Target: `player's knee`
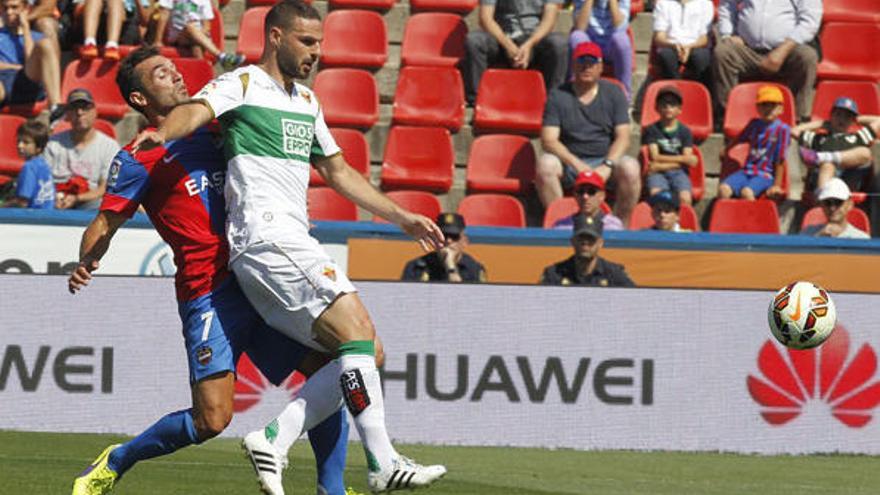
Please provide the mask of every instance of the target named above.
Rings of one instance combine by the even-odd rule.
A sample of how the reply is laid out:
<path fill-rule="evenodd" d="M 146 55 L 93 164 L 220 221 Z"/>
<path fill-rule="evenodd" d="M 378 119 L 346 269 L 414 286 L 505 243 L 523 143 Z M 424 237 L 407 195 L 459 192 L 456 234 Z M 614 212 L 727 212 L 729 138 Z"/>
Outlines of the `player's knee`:
<path fill-rule="evenodd" d="M 225 430 L 232 420 L 233 412 L 231 408 L 223 407 L 212 407 L 200 412 L 194 419 L 194 426 L 196 430 L 199 441 L 202 442 L 217 436 Z"/>

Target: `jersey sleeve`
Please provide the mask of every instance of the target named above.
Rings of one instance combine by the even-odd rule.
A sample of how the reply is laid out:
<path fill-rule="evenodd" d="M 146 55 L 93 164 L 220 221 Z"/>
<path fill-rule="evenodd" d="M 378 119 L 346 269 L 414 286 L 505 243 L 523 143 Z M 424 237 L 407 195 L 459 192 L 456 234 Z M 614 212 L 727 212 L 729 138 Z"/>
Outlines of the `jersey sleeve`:
<path fill-rule="evenodd" d="M 340 149 L 329 130 L 323 116 L 323 109 L 319 107 L 315 122 L 315 134 L 310 153 L 310 161 L 327 157 L 340 153 Z"/>
<path fill-rule="evenodd" d="M 122 150 L 114 157 L 110 167 L 106 192 L 103 198 L 100 210 L 118 213 L 130 218 L 137 210 L 142 201 L 149 184 L 149 175 L 145 166 L 134 158 L 128 151 Z"/>
<path fill-rule="evenodd" d="M 249 74 L 245 72 L 234 71 L 223 74 L 204 86 L 192 99 L 199 100 L 207 104 L 212 111 L 215 118 L 220 116 L 227 112 L 236 108 L 243 104 L 246 89 L 249 79 Z"/>
<path fill-rule="evenodd" d="M 36 193 L 38 189 L 37 178 L 32 162 L 27 162 L 20 171 L 16 186 L 16 196 L 20 198 L 25 198 L 30 200 Z"/>
<path fill-rule="evenodd" d="M 199 7 L 200 9 L 200 18 L 203 20 L 212 20 L 214 17 L 213 7 L 211 2 L 207 0 L 201 2 Z"/>

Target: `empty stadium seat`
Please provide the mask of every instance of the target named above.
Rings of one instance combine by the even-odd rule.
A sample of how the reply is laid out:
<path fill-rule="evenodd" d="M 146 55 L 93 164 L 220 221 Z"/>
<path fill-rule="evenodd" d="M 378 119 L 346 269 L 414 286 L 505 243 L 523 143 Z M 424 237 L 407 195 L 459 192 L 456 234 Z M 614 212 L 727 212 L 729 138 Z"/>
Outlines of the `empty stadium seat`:
<path fill-rule="evenodd" d="M 331 128 L 330 131 L 335 141 L 342 151 L 344 159 L 353 168 L 362 174 L 365 178 L 369 178 L 369 168 L 370 162 L 369 147 L 365 137 L 360 131 L 352 129 L 342 128 Z M 310 170 L 310 186 L 325 186 L 326 182 L 313 166 Z"/>
<path fill-rule="evenodd" d="M 94 127 L 98 130 L 112 138 L 115 139 L 117 138 L 115 127 L 113 123 L 104 119 L 99 118 L 94 121 Z M 71 127 L 71 123 L 64 118 L 56 123 L 52 130 L 52 134 L 57 134 L 69 130 Z"/>
<path fill-rule="evenodd" d="M 396 2 L 396 0 L 329 0 L 329 6 L 333 9 L 362 9 L 387 10 L 391 8 Z"/>
<path fill-rule="evenodd" d="M 683 100 L 682 109 L 679 120 L 691 130 L 695 141 L 702 142 L 707 139 L 713 130 L 713 120 L 711 96 L 707 88 L 699 82 L 684 80 L 662 80 L 651 83 L 646 89 L 641 117 L 641 127 L 643 128 L 656 122 L 660 117 L 656 110 L 656 100 L 659 89 L 668 86 L 674 86 L 681 92 Z"/>
<path fill-rule="evenodd" d="M 410 66 L 400 69 L 394 99 L 392 117 L 392 124 L 432 126 L 443 126 L 454 132 L 458 131 L 464 123 L 465 105 L 463 83 L 459 71 L 453 67 L 423 67 Z"/>
<path fill-rule="evenodd" d="M 252 64 L 258 61 L 262 53 L 264 46 L 264 23 L 266 15 L 271 7 L 269 6 L 251 7 L 244 11 L 240 19 L 238 45 L 237 51 L 245 56 L 247 63 Z"/>
<path fill-rule="evenodd" d="M 398 191 L 388 191 L 387 196 L 397 204 L 411 211 L 425 216 L 433 220 L 436 219 L 442 210 L 442 207 L 438 198 L 430 192 L 422 191 L 400 190 Z M 380 223 L 388 223 L 386 220 L 378 216 L 374 215 L 372 221 Z"/>
<path fill-rule="evenodd" d="M 356 205 L 329 187 L 309 187 L 307 194 L 307 205 L 308 215 L 310 220 L 353 221 L 357 221 L 358 217 L 357 209 Z"/>
<path fill-rule="evenodd" d="M 381 177 L 382 187 L 389 190 L 396 189 L 416 189 L 437 192 L 447 192 L 452 185 L 453 177 L 454 153 L 451 135 L 447 129 L 440 127 L 427 127 L 395 126 L 390 129 L 385 148 Z"/>
<path fill-rule="evenodd" d="M 812 120 L 825 120 L 829 119 L 832 106 L 837 97 L 846 96 L 853 99 L 858 105 L 860 114 L 867 115 L 880 115 L 880 92 L 876 84 L 866 81 L 821 81 L 816 88 L 812 111 Z"/>
<path fill-rule="evenodd" d="M 859 208 L 852 208 L 847 215 L 847 221 L 856 228 L 865 232 L 871 235 L 871 229 L 870 220 L 867 214 Z M 801 224 L 801 230 L 811 225 L 823 224 L 827 223 L 827 218 L 820 206 L 816 206 L 806 212 Z"/>
<path fill-rule="evenodd" d="M 823 0 L 822 23 L 835 22 L 848 22 L 871 23 L 877 24 L 880 23 L 880 8 L 876 0 Z"/>
<path fill-rule="evenodd" d="M 876 48 L 880 34 L 880 24 L 874 23 L 854 23 L 832 22 L 823 24 L 820 34 L 820 41 L 823 57 L 817 68 L 817 76 L 819 80 L 863 80 L 876 83 L 880 82 L 880 57 L 877 57 Z M 875 46 L 875 51 L 869 48 Z"/>
<path fill-rule="evenodd" d="M 651 207 L 648 203 L 643 201 L 638 203 L 634 209 L 630 221 L 629 230 L 641 230 L 651 228 L 654 224 Z M 699 225 L 698 217 L 694 209 L 690 205 L 681 204 L 679 211 L 679 224 L 682 229 L 690 230 L 695 232 L 700 230 Z"/>
<path fill-rule="evenodd" d="M 461 14 L 466 14 L 472 11 L 477 6 L 478 0 L 410 0 L 409 4 L 413 12 L 441 11 L 444 12 L 453 12 Z"/>
<path fill-rule="evenodd" d="M 726 138 L 733 139 L 745 128 L 751 119 L 757 117 L 756 101 L 758 89 L 765 85 L 772 85 L 777 87 L 782 91 L 784 99 L 784 109 L 779 118 L 790 126 L 796 125 L 796 113 L 793 95 L 788 87 L 777 83 L 769 82 L 748 82 L 736 85 L 728 96 L 723 126 L 723 131 Z"/>
<path fill-rule="evenodd" d="M 62 99 L 66 97 L 72 89 L 83 88 L 90 91 L 95 100 L 97 111 L 100 116 L 106 118 L 121 119 L 129 109 L 114 81 L 118 70 L 119 62 L 99 59 L 88 61 L 77 59 L 70 62 L 66 68 L 62 80 Z"/>
<path fill-rule="evenodd" d="M 0 174 L 4 174 L 13 176 L 17 175 L 25 161 L 18 155 L 17 148 L 17 131 L 19 126 L 25 122 L 26 118 L 16 115 L 0 115 Z"/>
<path fill-rule="evenodd" d="M 748 201 L 736 199 L 718 199 L 713 206 L 710 222 L 709 231 L 715 233 L 757 233 L 780 234 L 780 223 L 776 205 L 773 201 L 765 200 Z"/>
<path fill-rule="evenodd" d="M 693 167 L 688 167 L 689 176 L 692 187 L 692 193 L 693 201 L 697 202 L 701 200 L 705 192 L 705 169 L 703 155 L 698 146 L 693 146 L 693 151 L 698 159 L 697 165 Z M 648 145 L 641 146 L 639 159 L 642 165 L 642 174 L 645 178 L 648 173 L 649 154 Z M 650 194 L 645 186 L 642 192 Z"/>
<path fill-rule="evenodd" d="M 524 207 L 515 197 L 502 194 L 477 194 L 464 197 L 460 203 L 457 210 L 465 219 L 466 225 L 472 226 L 526 227 Z"/>
<path fill-rule="evenodd" d="M 427 66 L 442 66 L 455 67 L 463 57 L 465 52 L 465 41 L 468 30 L 462 18 L 458 15 L 447 13 L 430 12 L 426 13 L 415 14 L 407 18 L 401 48 L 401 65 L 406 66 L 414 65 Z"/>
<path fill-rule="evenodd" d="M 533 134 L 539 134 L 541 126 L 546 94 L 543 78 L 540 72 L 532 70 L 489 69 L 484 72 L 479 84 L 474 113 L 474 126 L 483 131 L 508 131 Z"/>
<path fill-rule="evenodd" d="M 536 158 L 533 146 L 527 137 L 517 135 L 492 134 L 475 137 L 471 146 L 466 169 L 466 186 L 468 192 L 492 192 L 514 194 L 523 193 L 530 189 L 534 179 Z"/>
<path fill-rule="evenodd" d="M 387 36 L 385 23 L 381 15 L 376 12 L 364 10 L 337 10 L 329 13 L 324 20 L 323 28 L 324 40 L 322 46 L 320 62 L 323 67 L 339 66 L 381 68 L 387 60 Z"/>
<path fill-rule="evenodd" d="M 721 160 L 721 169 L 720 180 L 723 181 L 727 176 L 741 168 L 744 164 L 748 155 L 749 147 L 749 143 L 740 143 L 726 151 L 722 151 Z M 783 175 L 782 182 L 782 187 L 786 196 L 789 192 L 790 182 L 789 183 L 788 165 L 785 161 L 782 170 Z"/>
<path fill-rule="evenodd" d="M 214 78 L 214 72 L 211 63 L 204 59 L 186 58 L 176 58 L 173 62 L 184 79 L 190 96 L 194 95 L 197 92 Z"/>
<path fill-rule="evenodd" d="M 546 208 L 543 221 L 543 228 L 552 228 L 557 221 L 563 218 L 573 215 L 578 211 L 578 207 L 576 201 L 573 197 L 564 197 L 556 199 Z M 601 209 L 603 213 L 610 213 L 611 209 L 609 205 L 603 202 Z"/>
<path fill-rule="evenodd" d="M 315 78 L 313 88 L 322 106 L 325 120 L 329 126 L 341 126 L 354 127 L 366 129 L 372 127 L 379 119 L 379 98 L 377 86 L 372 74 L 364 70 L 358 69 L 335 68 L 320 71 Z"/>

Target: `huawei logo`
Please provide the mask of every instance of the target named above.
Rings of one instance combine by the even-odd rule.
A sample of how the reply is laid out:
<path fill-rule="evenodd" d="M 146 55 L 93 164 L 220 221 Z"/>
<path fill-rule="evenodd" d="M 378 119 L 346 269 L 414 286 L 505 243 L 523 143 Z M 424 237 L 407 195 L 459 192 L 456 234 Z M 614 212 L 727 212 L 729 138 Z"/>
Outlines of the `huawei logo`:
<path fill-rule="evenodd" d="M 274 389 L 275 387 L 255 366 L 246 353 L 243 353 L 237 366 L 237 378 L 235 384 L 234 403 L 233 408 L 235 413 L 242 413 L 255 406 L 259 403 L 267 389 Z M 281 383 L 279 388 L 289 394 L 289 400 L 293 399 L 299 391 L 305 381 L 305 377 L 298 372 L 294 372 Z"/>
<path fill-rule="evenodd" d="M 809 408 L 823 408 L 839 421 L 852 428 L 864 427 L 872 419 L 872 411 L 880 402 L 880 380 L 876 380 L 877 357 L 873 347 L 866 343 L 861 346 L 854 356 L 850 357 L 850 336 L 844 327 L 838 324 L 829 340 L 823 346 L 808 350 L 795 350 L 784 348 L 786 352 L 780 352 L 780 346 L 769 340 L 762 346 L 758 356 L 758 366 L 763 377 L 748 376 L 747 385 L 751 397 L 762 406 L 761 415 L 771 425 L 782 425 L 796 418 Z"/>

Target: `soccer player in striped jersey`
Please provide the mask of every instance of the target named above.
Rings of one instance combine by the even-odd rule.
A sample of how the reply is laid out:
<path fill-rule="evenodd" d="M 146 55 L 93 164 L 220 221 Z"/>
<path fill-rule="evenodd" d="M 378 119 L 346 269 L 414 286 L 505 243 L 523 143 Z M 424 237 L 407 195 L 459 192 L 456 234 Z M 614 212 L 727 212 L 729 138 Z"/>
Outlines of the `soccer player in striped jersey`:
<path fill-rule="evenodd" d="M 118 479 L 138 461 L 169 454 L 188 445 L 200 443 L 221 433 L 232 419 L 235 375 L 235 366 L 241 353 L 245 350 L 264 375 L 277 386 L 298 366 L 307 374 L 323 365 L 327 358 L 268 328 L 245 298 L 227 265 L 229 251 L 225 236 L 225 203 L 223 195 L 226 167 L 216 134 L 202 127 L 189 136 L 148 151 L 134 152 L 129 145 L 116 155 L 109 174 L 107 191 L 98 214 L 83 233 L 79 264 L 68 281 L 71 294 L 87 285 L 118 228 L 142 205 L 162 238 L 173 248 L 176 266 L 176 292 L 189 364 L 193 407 L 166 415 L 135 438 L 123 444 L 108 447 L 74 482 L 73 495 L 92 495 L 109 493 Z M 129 104 L 146 116 L 152 129 L 159 125 L 174 106 L 190 100 L 183 80 L 172 61 L 160 55 L 154 47 L 134 51 L 121 63 L 116 81 Z M 342 475 L 346 458 L 347 420 L 339 410 L 309 434 L 319 463 L 318 493 L 345 495 Z"/>
<path fill-rule="evenodd" d="M 280 472 L 273 466 L 285 463 L 288 449 L 304 430 L 345 402 L 364 444 L 368 467 L 368 484 L 374 493 L 429 485 L 447 473 L 444 465 L 422 466 L 397 453 L 386 430 L 383 396 L 373 348 L 375 330 L 368 313 L 351 282 L 310 233 L 306 202 L 310 165 L 314 165 L 330 186 L 362 207 L 400 226 L 426 249 L 436 249 L 445 243 L 442 233 L 431 219 L 403 209 L 387 198 L 347 164 L 326 125 L 320 105 L 313 91 L 295 81 L 305 79 L 318 61 L 323 33 L 320 16 L 314 7 L 298 0 L 281 0 L 268 11 L 264 27 L 264 49 L 259 63 L 228 72 L 205 86 L 190 103 L 176 107 L 158 129 L 142 132 L 134 142 L 144 150 L 191 133 L 216 117 L 223 127 L 229 171 L 227 177 L 227 236 L 230 246 L 230 265 L 249 300 L 272 327 L 317 350 L 327 351 L 339 357 L 312 376 L 299 395 L 269 426 L 246 436 L 243 444 L 266 486 L 281 487 Z"/>

